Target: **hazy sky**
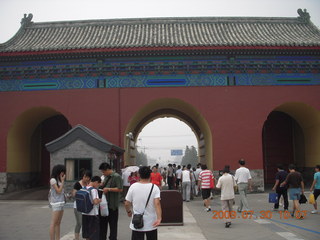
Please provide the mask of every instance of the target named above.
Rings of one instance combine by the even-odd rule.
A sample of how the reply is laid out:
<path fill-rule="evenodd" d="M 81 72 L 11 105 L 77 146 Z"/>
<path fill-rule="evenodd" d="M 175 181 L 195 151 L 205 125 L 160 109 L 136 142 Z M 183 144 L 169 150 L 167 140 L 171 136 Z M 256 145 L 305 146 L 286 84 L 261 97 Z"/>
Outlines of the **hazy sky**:
<path fill-rule="evenodd" d="M 174 163 L 173 162 L 176 158 L 176 156 L 171 156 L 171 150 L 178 149 L 185 150 L 186 145 L 193 146 L 197 147 L 197 140 L 195 136 L 190 127 L 183 122 L 177 119 L 173 118 L 159 118 L 149 123 L 142 131 L 138 136 L 137 146 L 139 151 L 145 152 L 149 156 L 156 159 L 159 164 L 166 165 L 170 162 Z M 152 162 L 151 165 L 155 164 L 157 162 Z"/>
<path fill-rule="evenodd" d="M 319 29 L 320 25 L 320 0 L 0 0 L 0 43 L 5 42 L 12 38 L 19 28 L 21 19 L 25 13 L 33 13 L 33 22 L 61 21 L 76 20 L 99 19 L 122 18 L 165 17 L 184 17 L 207 16 L 219 17 L 228 16 L 289 17 L 298 17 L 297 8 L 307 9 L 311 16 L 311 20 Z M 156 120 L 145 127 L 140 135 L 137 143 L 140 148 L 153 157 L 162 161 L 170 159 L 170 149 L 175 148 L 185 149 L 185 145 L 197 145 L 196 138 L 189 127 L 177 119 L 164 118 Z"/>
<path fill-rule="evenodd" d="M 34 22 L 58 21 L 73 20 L 97 19 L 120 18 L 162 17 L 215 16 L 249 16 L 284 17 L 298 17 L 297 8 L 307 9 L 311 16 L 311 19 L 316 26 L 320 27 L 320 0 L 0 0 L 0 43 L 9 40 L 19 29 L 21 19 L 24 13 L 32 13 Z"/>

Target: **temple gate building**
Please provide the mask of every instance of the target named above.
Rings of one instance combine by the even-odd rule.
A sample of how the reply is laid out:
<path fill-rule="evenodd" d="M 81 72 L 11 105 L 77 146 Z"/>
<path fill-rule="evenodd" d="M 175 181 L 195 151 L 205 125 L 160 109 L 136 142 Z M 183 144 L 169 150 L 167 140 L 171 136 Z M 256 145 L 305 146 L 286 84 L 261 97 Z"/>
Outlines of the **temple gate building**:
<path fill-rule="evenodd" d="M 277 163 L 289 164 L 294 162 L 303 173 L 308 184 L 314 164 L 319 164 L 320 154 L 320 31 L 310 20 L 308 12 L 299 9 L 297 18 L 237 17 L 203 17 L 95 20 L 34 23 L 31 14 L 25 15 L 21 22 L 21 28 L 10 40 L 0 45 L 0 108 L 1 112 L 0 137 L 0 192 L 10 191 L 47 184 L 50 176 L 50 156 L 44 145 L 64 134 L 78 124 L 84 125 L 114 144 L 126 150 L 124 158 L 119 160 L 121 164 L 134 164 L 134 150 L 139 132 L 152 120 L 162 117 L 175 117 L 189 125 L 198 139 L 199 161 L 208 165 L 210 169 L 219 170 L 227 163 L 236 170 L 238 160 L 243 157 L 252 171 L 256 190 L 263 190 L 265 184 L 273 182 Z"/>

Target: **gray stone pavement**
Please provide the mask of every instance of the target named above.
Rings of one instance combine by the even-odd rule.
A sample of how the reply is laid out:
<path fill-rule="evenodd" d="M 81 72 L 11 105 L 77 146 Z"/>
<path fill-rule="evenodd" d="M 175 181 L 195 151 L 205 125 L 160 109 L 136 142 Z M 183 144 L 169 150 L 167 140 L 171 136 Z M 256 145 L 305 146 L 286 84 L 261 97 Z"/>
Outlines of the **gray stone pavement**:
<path fill-rule="evenodd" d="M 235 239 L 239 240 L 262 239 L 269 239 L 282 240 L 286 239 L 295 240 L 299 239 L 310 240 L 320 240 L 320 234 L 319 226 L 320 218 L 320 214 L 309 214 L 313 207 L 309 204 L 303 204 L 301 209 L 307 211 L 305 220 L 289 219 L 280 219 L 281 215 L 277 212 L 271 211 L 273 205 L 268 203 L 268 193 L 262 193 L 260 194 L 249 194 L 248 197 L 250 206 L 254 213 L 252 216 L 237 214 L 236 218 L 232 220 L 232 225 L 228 229 L 224 227 L 224 219 L 213 219 L 215 213 L 211 212 L 205 212 L 202 204 L 202 200 L 198 198 L 190 202 L 184 202 L 184 226 L 160 226 L 158 230 L 160 240 L 177 239 L 182 239 L 186 240 L 191 239 L 203 240 L 208 239 Z M 51 209 L 48 208 L 47 201 L 33 200 L 0 200 L 0 240 L 13 240 L 49 239 L 49 228 L 51 213 Z M 71 203 L 66 206 L 61 226 L 61 240 L 73 240 L 74 217 Z M 130 220 L 126 215 L 123 205 L 122 204 L 119 213 L 119 223 L 118 232 L 119 240 L 129 240 L 131 235 L 128 225 Z M 212 210 L 219 212 L 221 208 L 219 196 L 215 196 L 212 202 Z M 269 219 L 262 219 L 264 213 L 267 213 Z M 236 200 L 235 211 L 237 206 L 239 196 L 237 195 Z"/>

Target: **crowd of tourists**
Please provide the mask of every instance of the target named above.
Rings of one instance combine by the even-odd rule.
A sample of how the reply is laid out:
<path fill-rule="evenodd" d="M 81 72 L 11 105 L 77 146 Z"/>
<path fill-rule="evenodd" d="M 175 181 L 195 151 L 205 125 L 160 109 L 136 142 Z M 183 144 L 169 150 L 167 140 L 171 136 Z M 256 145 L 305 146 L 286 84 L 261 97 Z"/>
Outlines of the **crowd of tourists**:
<path fill-rule="evenodd" d="M 219 189 L 221 193 L 221 206 L 223 212 L 233 212 L 233 206 L 235 202 L 235 191 L 239 193 L 240 197 L 237 212 L 251 212 L 247 197 L 247 192 L 252 190 L 253 184 L 251 175 L 244 159 L 239 159 L 239 167 L 233 175 L 230 170 L 230 166 L 226 165 L 217 180 L 204 163 L 193 167 L 189 164 L 184 166 L 169 163 L 167 167 L 152 166 L 126 166 L 119 175 L 108 163 L 103 163 L 99 166 L 102 176 L 93 176 L 89 170 L 82 170 L 80 179 L 74 184 L 72 195 L 77 199 L 74 203 L 75 226 L 74 233 L 75 240 L 82 238 L 92 240 L 106 240 L 109 231 L 109 240 L 117 240 L 118 230 L 119 206 L 123 201 L 128 217 L 131 218 L 129 226 L 132 231 L 132 240 L 141 240 L 146 236 L 148 240 L 157 240 L 157 229 L 162 219 L 162 211 L 160 201 L 160 193 L 161 189 L 175 190 L 181 192 L 183 201 L 188 202 L 201 195 L 206 212 L 211 212 L 211 204 L 213 189 Z M 301 211 L 299 201 L 305 190 L 302 174 L 297 171 L 294 165 L 289 165 L 289 173 L 279 164 L 275 177 L 275 183 L 272 189 L 277 195 L 277 200 L 274 205 L 274 210 L 278 210 L 281 204 L 285 210 L 289 210 L 288 194 L 293 204 L 291 214 Z M 60 239 L 60 224 L 62 219 L 65 202 L 64 195 L 64 187 L 66 176 L 66 168 L 62 165 L 53 166 L 50 182 L 49 202 L 52 209 L 52 215 L 50 229 L 50 240 Z M 311 213 L 317 213 L 317 199 L 320 193 L 320 165 L 316 165 L 314 177 L 310 190 L 313 194 L 314 200 L 313 204 L 314 209 Z M 80 203 L 76 197 L 84 189 L 89 193 L 92 206 L 88 212 L 79 211 Z M 231 218 L 225 218 L 225 227 L 229 228 L 231 224 Z M 107 211 L 102 209 L 102 202 L 107 205 Z M 303 215 L 298 217 L 303 220 Z"/>

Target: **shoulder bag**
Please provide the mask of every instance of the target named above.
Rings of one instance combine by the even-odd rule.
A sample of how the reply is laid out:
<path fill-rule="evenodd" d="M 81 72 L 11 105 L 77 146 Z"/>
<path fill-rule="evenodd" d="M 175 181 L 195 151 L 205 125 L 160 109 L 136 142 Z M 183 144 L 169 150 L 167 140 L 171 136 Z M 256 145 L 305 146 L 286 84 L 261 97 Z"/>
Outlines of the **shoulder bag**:
<path fill-rule="evenodd" d="M 139 229 L 143 228 L 144 224 L 143 222 L 143 218 L 144 212 L 141 214 L 134 214 L 132 219 L 132 223 L 134 226 L 134 228 Z M 147 207 L 149 201 L 154 185 L 153 183 L 152 186 L 146 203 L 145 208 Z"/>

